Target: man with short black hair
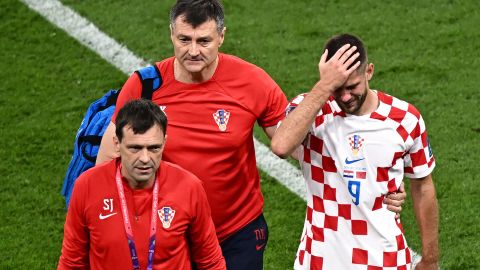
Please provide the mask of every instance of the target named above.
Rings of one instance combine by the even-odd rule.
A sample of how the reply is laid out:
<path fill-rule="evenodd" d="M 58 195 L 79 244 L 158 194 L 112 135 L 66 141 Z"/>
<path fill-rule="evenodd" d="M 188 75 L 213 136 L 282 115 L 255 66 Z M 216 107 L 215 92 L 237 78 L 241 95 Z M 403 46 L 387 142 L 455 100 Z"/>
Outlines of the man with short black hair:
<path fill-rule="evenodd" d="M 76 180 L 64 229 L 64 239 L 58 269 L 186 269 L 191 269 L 191 261 L 195 261 L 197 269 L 225 269 L 226 265 L 217 239 L 206 195 L 201 182 L 197 177 L 176 165 L 161 160 L 166 141 L 167 118 L 154 102 L 142 99 L 129 102 L 119 111 L 116 120 L 116 136 L 113 141 L 120 157 L 86 171 Z"/>
<path fill-rule="evenodd" d="M 327 42 L 319 64 L 320 79 L 308 94 L 302 94 L 294 98 L 287 108 L 287 116 L 275 133 L 271 146 L 274 153 L 284 158 L 299 148 L 302 171 L 307 182 L 307 214 L 294 268 L 303 269 L 410 269 L 412 256 L 405 240 L 401 223 L 382 203 L 387 193 L 396 191 L 406 176 L 410 178 L 412 198 L 422 240 L 422 259 L 415 269 L 438 269 L 438 206 L 431 174 L 435 165 L 423 119 L 417 109 L 406 102 L 379 91 L 369 89 L 369 80 L 373 77 L 374 66 L 369 62 L 363 42 L 357 37 L 349 34 L 342 34 L 332 38 Z"/>

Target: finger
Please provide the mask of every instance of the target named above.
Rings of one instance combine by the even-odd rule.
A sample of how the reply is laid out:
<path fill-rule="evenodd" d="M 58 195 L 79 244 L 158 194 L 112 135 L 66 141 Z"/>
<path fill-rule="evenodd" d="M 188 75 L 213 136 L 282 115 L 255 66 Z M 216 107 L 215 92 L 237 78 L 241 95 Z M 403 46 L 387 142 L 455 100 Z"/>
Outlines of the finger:
<path fill-rule="evenodd" d="M 328 49 L 325 49 L 325 50 L 320 59 L 320 64 L 326 63 L 326 61 L 328 54 Z"/>
<path fill-rule="evenodd" d="M 358 70 L 356 69 L 360 66 L 361 62 L 359 61 L 358 60 L 355 64 L 346 70 L 347 72 L 347 74 L 351 74 L 353 71 Z"/>
<path fill-rule="evenodd" d="M 355 46 L 350 47 L 339 59 L 339 62 L 345 64 L 350 57 L 357 51 L 357 47 Z"/>
<path fill-rule="evenodd" d="M 385 197 L 385 200 L 384 198 L 383 203 L 391 205 L 399 206 L 397 205 L 404 205 L 402 204 L 406 201 L 403 198 L 393 197 L 394 198 L 390 197 Z"/>
<path fill-rule="evenodd" d="M 395 218 L 396 220 L 400 219 L 401 214 L 399 212 L 395 214 Z"/>
<path fill-rule="evenodd" d="M 399 191 L 400 192 L 404 193 L 405 191 L 404 183 L 402 182 L 400 186 Z"/>
<path fill-rule="evenodd" d="M 388 206 L 398 207 L 403 205 L 403 201 L 401 200 L 394 200 L 387 198 L 385 200 L 384 198 L 384 203 Z"/>
<path fill-rule="evenodd" d="M 396 213 L 400 213 L 402 211 L 402 207 L 401 206 L 397 206 L 387 205 L 387 209 L 392 212 Z"/>
<path fill-rule="evenodd" d="M 360 55 L 360 53 L 358 52 L 354 54 L 349 58 L 348 59 L 344 64 L 347 68 L 348 67 L 353 63 L 354 63 L 355 59 L 356 61 Z"/>
<path fill-rule="evenodd" d="M 350 44 L 346 44 L 342 46 L 335 54 L 332 58 L 332 59 L 339 60 L 350 47 Z M 343 60 L 342 64 L 344 62 Z"/>
<path fill-rule="evenodd" d="M 403 201 L 406 197 L 406 193 L 390 193 L 389 195 L 388 193 L 386 197 L 393 200 L 398 200 Z"/>

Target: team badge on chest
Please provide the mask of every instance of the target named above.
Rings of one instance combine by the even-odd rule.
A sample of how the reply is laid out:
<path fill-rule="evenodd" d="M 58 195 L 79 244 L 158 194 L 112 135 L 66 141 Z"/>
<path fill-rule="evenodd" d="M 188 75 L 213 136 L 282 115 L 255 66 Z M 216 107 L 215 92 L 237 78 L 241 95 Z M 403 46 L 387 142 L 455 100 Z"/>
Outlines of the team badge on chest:
<path fill-rule="evenodd" d="M 223 109 L 220 109 L 213 113 L 213 117 L 221 132 L 222 131 L 226 131 L 228 122 L 230 116 L 230 112 L 227 111 Z"/>
<path fill-rule="evenodd" d="M 163 207 L 162 209 L 158 210 L 158 215 L 163 225 L 163 228 L 167 229 L 169 228 L 174 217 L 176 211 L 170 207 Z"/>
<path fill-rule="evenodd" d="M 354 135 L 348 138 L 349 142 L 349 145 L 351 149 L 353 156 L 358 156 L 363 146 L 364 140 L 364 138 L 363 138 L 358 135 Z"/>

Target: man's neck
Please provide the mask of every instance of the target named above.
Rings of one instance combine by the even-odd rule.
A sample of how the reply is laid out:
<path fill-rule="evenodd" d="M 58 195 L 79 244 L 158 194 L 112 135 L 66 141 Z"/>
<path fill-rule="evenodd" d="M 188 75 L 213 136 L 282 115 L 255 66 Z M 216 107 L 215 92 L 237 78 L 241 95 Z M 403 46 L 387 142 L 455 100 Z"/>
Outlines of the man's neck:
<path fill-rule="evenodd" d="M 184 83 L 202 83 L 207 81 L 211 79 L 213 76 L 215 72 L 218 65 L 219 59 L 218 55 L 217 57 L 214 62 L 213 62 L 208 66 L 204 69 L 199 72 L 195 73 L 190 72 L 184 69 L 184 67 L 180 64 L 176 58 L 175 57 L 174 64 L 174 76 L 177 81 Z"/>

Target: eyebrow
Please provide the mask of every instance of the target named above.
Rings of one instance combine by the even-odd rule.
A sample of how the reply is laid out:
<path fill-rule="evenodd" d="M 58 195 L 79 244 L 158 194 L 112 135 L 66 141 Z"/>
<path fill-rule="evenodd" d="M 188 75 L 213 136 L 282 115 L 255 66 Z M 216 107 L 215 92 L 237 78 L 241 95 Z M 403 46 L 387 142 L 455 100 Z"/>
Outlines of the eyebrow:
<path fill-rule="evenodd" d="M 345 86 L 345 88 L 353 88 L 360 84 L 362 82 L 358 82 L 356 83 L 355 83 Z"/>
<path fill-rule="evenodd" d="M 130 147 L 140 148 L 145 148 L 143 147 L 150 148 L 158 148 L 162 147 L 163 144 L 155 144 L 149 145 L 133 144 L 127 144 L 126 147 L 132 148 Z"/>

